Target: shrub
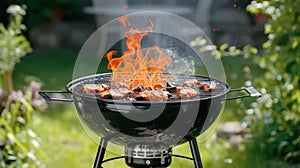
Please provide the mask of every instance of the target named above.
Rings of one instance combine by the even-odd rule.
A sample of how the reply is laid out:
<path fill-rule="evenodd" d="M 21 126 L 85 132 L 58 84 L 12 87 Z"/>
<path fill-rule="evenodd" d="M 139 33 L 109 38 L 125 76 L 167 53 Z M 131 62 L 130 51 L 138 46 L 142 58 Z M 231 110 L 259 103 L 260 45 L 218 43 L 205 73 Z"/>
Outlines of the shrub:
<path fill-rule="evenodd" d="M 23 17 L 26 13 L 24 9 L 16 5 L 12 5 L 6 10 L 10 15 L 10 21 L 7 28 L 0 22 L 0 103 L 0 167 L 16 167 L 20 168 L 35 167 L 40 167 L 41 163 L 36 159 L 36 153 L 37 153 L 45 157 L 47 157 L 39 147 L 38 137 L 32 130 L 30 127 L 32 113 L 35 108 L 44 108 L 43 102 L 41 102 L 41 98 L 37 96 L 40 87 L 38 83 L 32 82 L 30 87 L 24 91 L 20 90 L 17 91 L 13 90 L 13 84 L 12 75 L 15 65 L 20 59 L 32 50 L 30 44 L 22 33 L 25 27 L 22 23 Z"/>
<path fill-rule="evenodd" d="M 20 90 L 14 91 L 9 95 L 5 97 L 1 100 L 1 103 L 5 103 L 5 107 L 1 113 L 0 120 L 0 167 L 40 167 L 42 163 L 37 159 L 36 154 L 47 157 L 44 153 L 40 148 L 39 143 L 39 138 L 30 127 L 31 119 L 34 106 L 31 105 L 37 93 L 33 88 L 34 87 L 30 87 L 24 92 Z M 32 83 L 31 86 L 34 86 Z"/>
<path fill-rule="evenodd" d="M 257 56 L 253 57 L 254 62 L 258 64 L 265 72 L 263 78 L 257 78 L 252 81 L 256 84 L 259 85 L 264 95 L 258 102 L 252 104 L 252 109 L 247 110 L 249 114 L 248 118 L 251 123 L 253 132 L 255 136 L 265 140 L 262 142 L 264 147 L 271 153 L 277 154 L 285 160 L 295 163 L 300 163 L 300 4 L 292 0 L 282 0 L 278 1 L 270 0 L 268 1 L 258 0 L 252 2 L 248 8 L 251 13 L 264 13 L 270 16 L 268 23 L 265 26 L 265 33 L 268 34 L 268 39 L 263 45 L 264 50 L 262 56 Z"/>
<path fill-rule="evenodd" d="M 9 23 L 7 28 L 0 22 L 0 65 L 1 69 L 0 70 L 0 74 L 2 78 L 2 85 L 9 94 L 13 89 L 12 72 L 16 63 L 20 61 L 20 58 L 24 56 L 32 51 L 30 44 L 22 33 L 26 28 L 23 23 L 22 25 L 23 17 L 26 13 L 24 9 L 17 5 L 12 5 L 6 10 L 10 15 Z"/>
<path fill-rule="evenodd" d="M 201 44 L 201 38 L 196 39 L 192 44 L 200 46 L 200 51 L 205 52 L 209 51 L 217 58 L 223 58 L 227 56 L 235 56 L 244 55 L 244 58 L 259 66 L 264 74 L 261 76 L 252 73 L 248 66 L 247 74 L 246 76 L 250 79 L 244 84 L 249 85 L 253 85 L 259 89 L 263 94 L 262 98 L 251 104 L 251 108 L 247 105 L 248 101 L 239 101 L 240 109 L 244 109 L 247 114 L 245 118 L 254 137 L 253 141 L 256 149 L 264 153 L 258 156 L 264 155 L 270 157 L 278 156 L 287 161 L 293 163 L 300 163 L 300 3 L 296 3 L 292 0 L 254 0 L 247 8 L 250 12 L 256 14 L 263 13 L 269 15 L 268 21 L 265 25 L 265 34 L 268 35 L 268 40 L 262 46 L 262 50 L 260 55 L 257 48 L 247 46 L 240 50 L 226 44 L 221 45 L 218 50 L 215 50 L 216 46 L 209 46 L 205 44 Z"/>

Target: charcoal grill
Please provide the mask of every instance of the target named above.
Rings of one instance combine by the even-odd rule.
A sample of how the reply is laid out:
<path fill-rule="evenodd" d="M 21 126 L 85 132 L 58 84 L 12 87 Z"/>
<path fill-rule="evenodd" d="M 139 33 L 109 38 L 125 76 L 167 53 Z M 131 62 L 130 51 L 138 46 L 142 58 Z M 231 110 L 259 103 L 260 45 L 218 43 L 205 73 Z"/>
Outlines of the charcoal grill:
<path fill-rule="evenodd" d="M 99 144 L 99 146 L 94 164 L 94 168 L 102 168 L 103 163 L 117 159 L 125 158 L 125 162 L 129 167 L 138 168 L 159 168 L 168 167 L 171 163 L 173 157 L 177 157 L 194 161 L 195 168 L 202 168 L 202 163 L 196 138 L 210 128 L 215 123 L 221 112 L 225 101 L 239 98 L 250 97 L 258 97 L 262 95 L 252 87 L 247 88 L 233 89 L 226 83 L 213 77 L 209 71 L 219 68 L 217 67 L 206 67 L 201 61 L 207 62 L 209 58 L 207 56 L 199 58 L 199 53 L 187 45 L 188 39 L 181 41 L 181 37 L 185 37 L 184 33 L 175 30 L 183 30 L 185 21 L 179 20 L 166 34 L 154 32 L 147 34 L 140 43 L 145 49 L 157 45 L 166 53 L 174 54 L 180 57 L 191 59 L 200 64 L 199 68 L 203 74 L 201 75 L 187 74 L 183 72 L 172 74 L 179 85 L 184 81 L 191 79 L 195 79 L 200 82 L 208 82 L 212 81 L 216 83 L 216 89 L 210 92 L 205 92 L 200 90 L 200 95 L 189 99 L 178 99 L 174 98 L 166 101 L 131 101 L 122 99 L 118 100 L 110 99 L 101 99 L 98 94 L 88 94 L 82 92 L 82 86 L 86 84 L 95 84 L 100 83 L 112 85 L 108 80 L 112 77 L 112 73 L 103 73 L 91 75 L 83 75 L 67 84 L 65 91 L 41 91 L 40 94 L 46 101 L 54 101 L 73 102 L 77 111 L 80 121 L 90 130 L 101 138 Z M 108 141 L 126 148 L 123 156 L 117 157 L 104 160 L 105 153 Z M 172 154 L 172 148 L 189 141 L 192 157 L 189 157 Z M 126 40 L 122 39 L 111 46 L 107 51 L 115 50 L 122 54 L 126 50 L 125 46 Z M 71 99 L 64 99 L 51 97 L 51 93 L 62 93 L 71 95 Z M 226 98 L 227 93 L 245 91 L 244 95 L 234 97 Z M 90 40 L 89 44 L 93 46 L 98 43 L 99 38 L 95 37 Z M 160 22 L 170 24 L 170 17 L 174 19 L 174 16 L 167 15 L 165 19 L 159 18 L 167 22 Z M 80 71 L 87 66 L 78 66 L 77 71 L 80 74 L 86 74 Z M 90 55 L 91 49 L 87 49 L 86 55 Z M 189 22 L 188 27 L 196 27 Z M 89 64 L 95 64 L 96 61 L 91 60 Z M 82 61 L 86 61 L 86 57 L 82 57 Z M 175 17 L 177 22 L 179 18 Z M 216 69 L 215 73 L 219 73 Z"/>
<path fill-rule="evenodd" d="M 95 164 L 94 168 L 100 168 L 102 163 L 104 163 L 103 158 L 108 140 L 125 148 L 126 163 L 130 166 L 135 167 L 166 167 L 170 165 L 172 153 L 171 147 L 179 145 L 188 141 L 191 147 L 193 158 L 187 158 L 194 160 L 196 168 L 202 165 L 198 148 L 195 138 L 209 128 L 214 122 L 219 115 L 224 101 L 244 97 L 257 97 L 261 95 L 253 87 L 231 90 L 228 84 L 218 80 L 202 76 L 176 74 L 178 78 L 189 79 L 196 79 L 201 82 L 214 81 L 216 84 L 216 90 L 209 92 L 200 91 L 200 95 L 190 99 L 171 99 L 167 101 L 139 101 L 133 102 L 125 100 L 102 99 L 96 94 L 86 94 L 81 91 L 84 84 L 99 83 L 104 83 L 110 85 L 109 80 L 112 74 L 110 73 L 87 76 L 70 82 L 66 87 L 66 91 L 41 91 L 40 94 L 46 101 L 61 101 L 74 102 L 76 108 L 80 118 L 90 129 L 102 138 L 99 147 L 97 158 Z M 162 111 L 155 119 L 145 122 L 136 121 L 131 118 L 147 118 L 147 114 L 156 112 L 154 111 Z M 62 99 L 49 97 L 48 93 L 67 93 L 72 95 L 72 99 Z M 225 98 L 225 95 L 230 92 L 242 91 L 246 91 L 247 95 L 229 98 Z M 180 123 L 183 128 L 191 128 L 188 130 L 178 130 L 178 127 L 171 127 L 174 122 Z M 183 156 L 173 155 L 179 157 Z"/>

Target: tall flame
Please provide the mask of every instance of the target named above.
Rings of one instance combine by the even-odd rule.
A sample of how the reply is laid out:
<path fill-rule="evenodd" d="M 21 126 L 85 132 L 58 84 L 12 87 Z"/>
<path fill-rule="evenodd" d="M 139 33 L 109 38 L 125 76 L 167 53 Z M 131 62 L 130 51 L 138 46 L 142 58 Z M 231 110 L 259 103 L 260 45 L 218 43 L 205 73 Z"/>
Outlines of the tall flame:
<path fill-rule="evenodd" d="M 164 53 L 159 47 L 155 45 L 149 48 L 144 52 L 142 50 L 141 41 L 148 33 L 153 31 L 154 26 L 153 22 L 149 19 L 149 25 L 146 31 L 141 31 L 137 29 L 130 28 L 128 32 L 125 33 L 126 41 L 127 51 L 125 51 L 121 57 L 113 58 L 117 51 L 110 51 L 105 55 L 109 62 L 108 65 L 108 69 L 112 70 L 113 76 L 110 81 L 117 84 L 124 83 L 131 87 L 138 86 L 143 85 L 141 86 L 148 87 L 153 86 L 157 84 L 161 84 L 165 83 L 168 77 L 165 75 L 163 75 L 166 66 L 171 65 L 172 61 L 171 57 Z M 129 26 L 130 27 L 131 25 L 126 16 L 124 16 L 119 18 L 119 22 L 125 27 Z"/>

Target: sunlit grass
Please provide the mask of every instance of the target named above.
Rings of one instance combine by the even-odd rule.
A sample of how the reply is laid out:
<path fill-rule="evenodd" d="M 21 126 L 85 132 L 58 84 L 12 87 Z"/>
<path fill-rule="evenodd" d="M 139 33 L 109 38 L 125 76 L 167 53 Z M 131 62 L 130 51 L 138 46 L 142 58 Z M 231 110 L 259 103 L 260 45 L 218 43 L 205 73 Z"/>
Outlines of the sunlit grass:
<path fill-rule="evenodd" d="M 49 158 L 47 159 L 41 158 L 47 167 L 71 167 L 75 168 L 92 167 L 94 162 L 98 146 L 85 132 L 81 126 L 74 108 L 71 104 L 63 105 L 59 104 L 57 107 L 49 109 L 47 112 L 35 114 L 34 129 L 41 139 L 41 146 L 45 151 Z M 253 167 L 262 168 L 266 168 L 270 167 L 275 168 L 289 167 L 294 168 L 300 167 L 296 165 L 292 166 L 277 160 L 271 161 L 267 161 L 265 156 L 253 146 L 250 145 L 246 146 L 244 145 L 241 150 L 233 149 L 227 142 L 222 139 L 217 138 L 214 133 L 208 140 L 203 143 L 198 143 L 200 150 L 204 167 L 215 167 L 230 168 L 234 167 L 249 168 Z M 109 143 L 105 157 L 108 158 L 123 155 L 123 148 L 119 146 Z M 170 168 L 188 168 L 193 167 L 193 162 L 188 160 L 172 157 L 173 160 Z M 173 153 L 186 156 L 191 156 L 189 145 L 190 144 L 186 143 L 177 147 L 173 148 Z M 102 164 L 106 168 L 113 168 L 115 167 L 122 168 L 126 167 L 124 159 L 114 161 Z"/>
<path fill-rule="evenodd" d="M 91 154 L 90 156 L 86 154 L 96 149 L 97 145 L 93 142 L 88 137 L 81 128 L 79 121 L 77 119 L 72 107 L 66 108 L 55 108 L 55 110 L 49 110 L 45 113 L 35 115 L 34 129 L 41 139 L 41 146 L 45 151 L 49 158 L 50 159 L 44 161 L 48 167 L 68 167 L 68 165 L 75 165 L 78 167 L 84 167 L 93 161 L 93 157 Z"/>
<path fill-rule="evenodd" d="M 67 166 L 76 168 L 87 167 L 92 167 L 98 146 L 85 132 L 81 126 L 74 108 L 71 104 L 65 104 L 63 105 L 59 104 L 55 107 L 50 108 L 47 112 L 35 114 L 34 130 L 40 137 L 42 141 L 41 144 L 49 158 L 48 160 L 42 160 L 48 167 L 65 167 Z M 206 142 L 198 144 L 202 155 L 203 163 L 205 167 L 230 167 L 234 165 L 241 165 L 245 159 L 245 151 L 236 150 L 231 147 L 228 143 L 221 139 L 218 139 L 214 133 Z M 174 157 L 170 168 L 188 168 L 193 167 L 193 162 L 191 161 Z M 109 143 L 106 154 L 106 158 L 117 156 L 123 154 L 123 148 L 110 143 Z M 172 153 L 187 156 L 191 156 L 189 144 L 187 143 L 174 148 Z M 103 164 L 106 167 L 126 167 L 123 159 Z M 112 153 L 108 151 L 118 152 L 116 153 Z"/>
<path fill-rule="evenodd" d="M 94 161 L 98 146 L 85 132 L 81 126 L 76 113 L 72 105 L 59 105 L 56 107 L 48 110 L 47 112 L 35 114 L 34 129 L 41 139 L 41 146 L 45 151 L 49 158 L 49 159 L 42 161 L 49 167 L 72 167 L 76 168 L 87 167 L 92 167 Z M 113 144 L 109 143 L 106 154 L 106 158 L 117 156 L 123 154 L 123 149 Z M 173 162 L 170 168 L 176 168 L 180 167 L 185 168 L 193 167 L 193 163 L 194 162 L 177 158 L 173 158 Z M 191 156 L 191 155 L 188 143 L 174 148 L 172 153 L 187 156 Z M 215 158 L 217 157 L 211 157 L 211 153 L 205 150 L 212 147 L 199 143 L 200 147 L 203 147 L 202 154 L 203 152 L 204 164 L 210 165 L 211 158 Z M 103 164 L 106 167 L 125 167 L 125 161 L 123 159 Z M 220 151 L 222 144 L 216 146 Z M 208 149 L 214 151 L 217 149 Z M 117 153 L 108 152 L 112 151 Z"/>

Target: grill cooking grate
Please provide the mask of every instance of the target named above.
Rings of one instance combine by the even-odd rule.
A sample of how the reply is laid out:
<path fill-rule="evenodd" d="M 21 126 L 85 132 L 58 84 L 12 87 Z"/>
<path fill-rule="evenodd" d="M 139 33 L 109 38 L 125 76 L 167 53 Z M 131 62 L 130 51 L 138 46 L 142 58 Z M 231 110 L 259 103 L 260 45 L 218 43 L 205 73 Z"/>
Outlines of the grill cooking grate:
<path fill-rule="evenodd" d="M 82 78 L 75 80 L 67 86 L 67 89 L 71 91 L 74 94 L 82 97 L 95 99 L 100 100 L 110 100 L 108 99 L 102 99 L 99 97 L 99 93 L 86 93 L 82 91 L 82 87 L 87 84 L 105 84 L 110 85 L 112 89 L 114 87 L 112 83 L 110 83 L 110 79 L 112 76 L 111 72 L 106 74 L 100 74 Z M 188 80 L 195 79 L 199 81 L 201 83 L 207 83 L 213 81 L 216 85 L 216 89 L 212 91 L 207 92 L 200 89 L 198 89 L 200 95 L 200 99 L 204 99 L 209 98 L 216 96 L 225 94 L 229 88 L 228 87 L 225 83 L 218 80 L 202 76 L 186 75 L 179 74 L 181 75 L 173 75 L 172 79 L 172 83 L 174 83 L 176 87 L 177 86 L 182 86 L 183 83 Z M 181 100 L 177 98 L 176 93 L 172 93 L 173 97 L 166 101 L 176 101 Z M 192 99 L 199 99 L 198 95 L 197 97 L 191 98 Z M 130 101 L 126 99 L 122 99 L 120 100 L 128 101 Z M 139 102 L 141 101 L 136 101 Z"/>

